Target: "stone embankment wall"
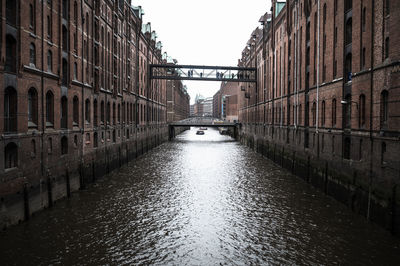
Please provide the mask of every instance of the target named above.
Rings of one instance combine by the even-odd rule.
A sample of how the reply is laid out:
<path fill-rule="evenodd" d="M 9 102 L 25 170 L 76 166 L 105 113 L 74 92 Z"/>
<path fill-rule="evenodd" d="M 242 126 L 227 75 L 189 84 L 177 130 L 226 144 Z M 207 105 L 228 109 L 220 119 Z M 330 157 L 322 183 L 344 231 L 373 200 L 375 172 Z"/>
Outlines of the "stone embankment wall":
<path fill-rule="evenodd" d="M 394 177 L 382 175 L 380 169 L 370 171 L 355 164 L 348 160 L 344 160 L 340 157 L 327 159 L 312 151 L 313 149 L 303 149 L 303 145 L 294 145 L 287 144 L 277 136 L 285 134 L 277 129 L 271 134 L 272 128 L 268 128 L 264 129 L 253 125 L 253 130 L 244 126 L 240 131 L 239 139 L 242 144 L 246 145 L 257 152 L 301 178 L 308 183 L 344 204 L 353 211 L 363 216 L 386 229 L 396 236 L 400 236 L 400 188 L 389 180 Z M 270 136 L 275 134 L 275 138 Z"/>
<path fill-rule="evenodd" d="M 87 184 L 92 183 L 128 162 L 132 161 L 139 156 L 168 140 L 168 130 L 165 125 L 164 127 L 144 130 L 125 141 L 94 150 L 91 152 L 82 156 L 77 153 L 60 157 L 59 160 L 54 160 L 46 165 L 44 170 L 41 164 L 33 167 L 30 175 L 18 177 L 7 183 L 7 187 L 2 186 L 0 208 L 0 228 L 4 229 L 9 226 L 27 220 L 38 211 L 51 207 L 59 200 L 70 196 L 74 192 L 84 188 Z M 180 128 L 176 130 L 177 135 L 187 129 Z"/>

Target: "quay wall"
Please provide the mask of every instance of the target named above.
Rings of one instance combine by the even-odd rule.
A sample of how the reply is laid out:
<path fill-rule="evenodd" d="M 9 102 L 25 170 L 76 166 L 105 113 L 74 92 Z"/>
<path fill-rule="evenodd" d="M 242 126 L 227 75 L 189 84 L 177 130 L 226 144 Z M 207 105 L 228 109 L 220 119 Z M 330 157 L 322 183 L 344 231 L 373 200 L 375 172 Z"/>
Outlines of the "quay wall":
<path fill-rule="evenodd" d="M 239 141 L 250 148 L 301 178 L 306 182 L 345 205 L 354 212 L 381 226 L 396 236 L 400 236 L 400 188 L 395 182 L 400 175 L 400 171 L 392 168 L 388 165 L 382 167 L 377 159 L 371 158 L 371 162 L 361 162 L 349 160 L 345 160 L 340 156 L 322 149 L 322 145 L 328 146 L 328 143 L 322 144 L 323 134 L 316 138 L 308 150 L 300 143 L 290 141 L 303 133 L 301 129 L 292 129 L 267 127 L 254 125 L 248 125 L 241 128 L 239 135 Z M 398 141 L 393 141 L 392 146 L 399 146 Z M 339 140 L 335 145 L 342 146 Z M 287 143 L 287 134 L 291 139 Z M 371 167 L 365 167 L 366 163 Z"/>

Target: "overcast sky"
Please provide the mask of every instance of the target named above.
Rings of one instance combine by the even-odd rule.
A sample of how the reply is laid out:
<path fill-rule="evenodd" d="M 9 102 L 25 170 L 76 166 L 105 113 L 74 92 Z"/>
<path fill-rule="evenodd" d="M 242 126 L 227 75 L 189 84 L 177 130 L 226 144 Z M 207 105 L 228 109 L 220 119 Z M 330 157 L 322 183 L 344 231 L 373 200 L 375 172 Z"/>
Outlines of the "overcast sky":
<path fill-rule="evenodd" d="M 157 32 L 158 38 L 163 44 L 163 51 L 173 58 L 177 59 L 179 64 L 213 65 L 228 66 L 236 66 L 243 50 L 253 30 L 260 25 L 258 21 L 261 16 L 270 9 L 270 0 L 264 0 L 141 0 L 132 0 L 132 4 L 136 6 L 142 6 L 145 14 L 143 18 L 145 23 L 151 22 L 152 29 Z M 199 93 L 206 97 L 211 97 L 219 90 L 220 82 L 185 81 L 193 104 L 195 94 Z"/>

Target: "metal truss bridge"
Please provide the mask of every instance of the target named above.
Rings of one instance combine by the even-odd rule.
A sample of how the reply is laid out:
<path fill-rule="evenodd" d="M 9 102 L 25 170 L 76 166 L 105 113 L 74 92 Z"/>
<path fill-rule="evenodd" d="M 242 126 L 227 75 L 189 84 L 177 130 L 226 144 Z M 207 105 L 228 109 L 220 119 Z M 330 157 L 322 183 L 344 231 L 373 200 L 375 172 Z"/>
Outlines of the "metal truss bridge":
<path fill-rule="evenodd" d="M 192 117 L 183 120 L 170 123 L 169 122 L 169 126 L 174 127 L 234 127 L 238 125 L 237 123 L 222 121 L 221 119 L 210 117 Z"/>
<path fill-rule="evenodd" d="M 255 68 L 234 67 L 212 66 L 186 65 L 162 64 L 151 64 L 150 67 L 150 79 L 182 80 L 214 81 L 241 82 L 257 83 L 257 69 Z"/>

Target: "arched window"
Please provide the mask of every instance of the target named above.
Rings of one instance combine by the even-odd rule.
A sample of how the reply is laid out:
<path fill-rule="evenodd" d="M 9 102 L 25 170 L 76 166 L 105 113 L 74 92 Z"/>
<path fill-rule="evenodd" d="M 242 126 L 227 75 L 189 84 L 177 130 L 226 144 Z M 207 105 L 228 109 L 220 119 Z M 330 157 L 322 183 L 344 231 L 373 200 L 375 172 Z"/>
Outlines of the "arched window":
<path fill-rule="evenodd" d="M 61 154 L 63 155 L 68 154 L 68 138 L 65 136 L 64 135 L 61 139 Z"/>
<path fill-rule="evenodd" d="M 104 116 L 105 111 L 104 108 L 105 110 L 104 101 L 101 101 L 101 108 L 100 106 L 101 110 L 100 109 L 101 113 L 101 123 L 105 124 L 104 123 L 105 119 L 105 114 Z"/>
<path fill-rule="evenodd" d="M 64 57 L 62 60 L 62 84 L 63 86 L 67 86 L 68 82 L 68 64 L 66 59 Z"/>
<path fill-rule="evenodd" d="M 36 53 L 35 46 L 32 42 L 30 45 L 30 65 L 31 65 L 35 66 L 36 64 Z"/>
<path fill-rule="evenodd" d="M 28 126 L 32 127 L 36 127 L 38 124 L 38 100 L 37 93 L 35 88 L 30 88 L 28 92 Z"/>
<path fill-rule="evenodd" d="M 5 91 L 4 100 L 4 131 L 7 132 L 16 132 L 17 130 L 17 94 L 16 90 L 12 87 L 8 87 Z"/>
<path fill-rule="evenodd" d="M 388 111 L 389 105 L 388 98 L 388 92 L 389 91 L 385 90 L 381 92 L 380 107 L 380 122 L 381 128 L 386 128 L 387 126 L 388 121 L 388 117 L 389 109 Z"/>
<path fill-rule="evenodd" d="M 90 100 L 88 99 L 86 99 L 85 104 L 85 119 L 87 123 L 90 123 Z"/>
<path fill-rule="evenodd" d="M 98 124 L 98 113 L 97 100 L 95 99 L 93 103 L 93 113 L 94 121 L 93 119 L 94 125 L 96 128 Z"/>
<path fill-rule="evenodd" d="M 48 72 L 52 72 L 52 64 L 53 66 L 52 54 L 51 50 L 48 50 L 47 57 L 47 64 Z"/>
<path fill-rule="evenodd" d="M 31 156 L 34 157 L 36 156 L 36 144 L 34 139 L 32 139 L 31 142 Z"/>
<path fill-rule="evenodd" d="M 89 15 L 90 14 L 86 13 L 86 33 L 89 34 L 89 25 L 90 27 L 89 22 Z"/>
<path fill-rule="evenodd" d="M 52 23 L 51 16 L 47 16 L 47 35 L 50 40 L 52 36 Z"/>
<path fill-rule="evenodd" d="M 363 94 L 361 94 L 359 100 L 359 127 L 361 127 L 365 126 L 366 117 L 365 108 L 365 95 Z"/>
<path fill-rule="evenodd" d="M 73 101 L 73 126 L 79 126 L 79 100 L 77 96 L 74 96 Z"/>
<path fill-rule="evenodd" d="M 366 7 L 363 7 L 362 14 L 362 31 L 365 31 L 366 27 Z"/>
<path fill-rule="evenodd" d="M 317 103 L 313 102 L 312 109 L 312 125 L 315 126 L 316 124 L 316 104 Z"/>
<path fill-rule="evenodd" d="M 16 40 L 11 35 L 7 35 L 6 38 L 6 54 L 5 71 L 9 72 L 16 73 L 16 63 L 17 59 L 16 48 Z"/>
<path fill-rule="evenodd" d="M 5 11 L 6 19 L 6 23 L 13 26 L 16 26 L 17 9 L 16 7 L 17 1 L 13 0 L 6 0 L 6 13 Z"/>
<path fill-rule="evenodd" d="M 326 114 L 326 110 L 325 101 L 322 101 L 321 110 L 322 108 L 321 113 L 321 126 L 325 126 Z"/>
<path fill-rule="evenodd" d="M 61 98 L 60 115 L 61 113 L 61 128 L 63 129 L 67 129 L 68 127 L 68 103 L 66 95 Z"/>
<path fill-rule="evenodd" d="M 385 0 L 385 14 L 387 17 L 390 13 L 390 0 Z"/>
<path fill-rule="evenodd" d="M 50 91 L 49 90 L 46 94 L 46 118 L 47 126 L 53 126 L 54 122 L 54 97 L 52 92 Z"/>
<path fill-rule="evenodd" d="M 345 38 L 345 45 L 348 45 L 352 43 L 352 18 L 349 18 L 346 23 Z"/>
<path fill-rule="evenodd" d="M 337 110 L 336 103 L 336 99 L 333 99 L 332 102 L 332 127 L 336 126 L 336 116 L 337 116 L 336 114 Z"/>
<path fill-rule="evenodd" d="M 4 161 L 5 165 L 5 169 L 8 169 L 18 167 L 18 148 L 16 144 L 12 142 L 10 143 L 8 143 L 5 147 L 4 153 L 5 155 Z"/>

